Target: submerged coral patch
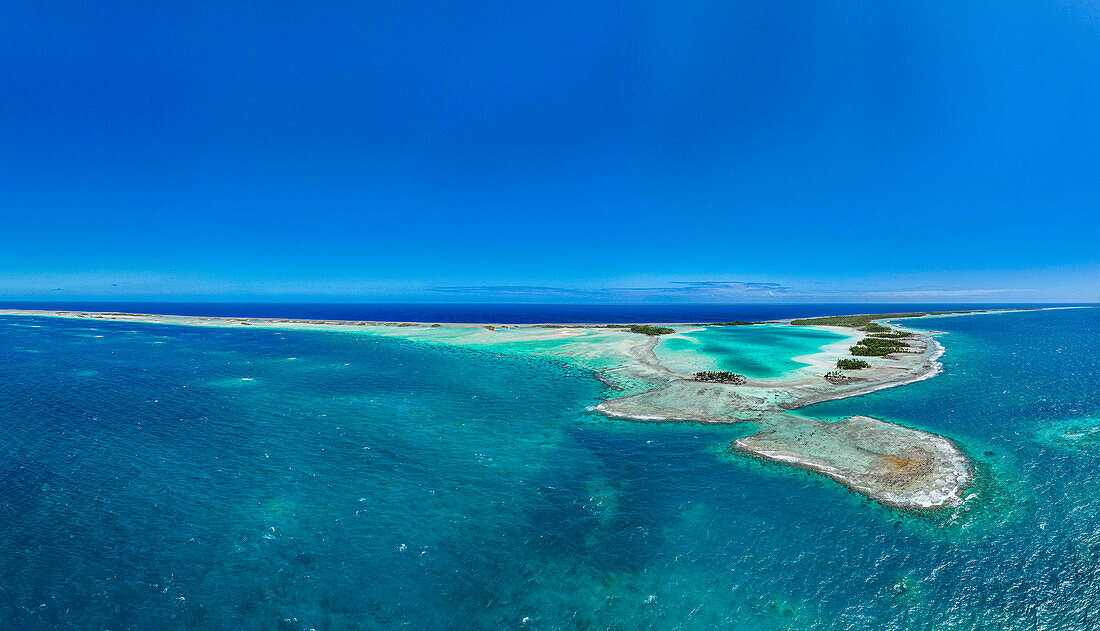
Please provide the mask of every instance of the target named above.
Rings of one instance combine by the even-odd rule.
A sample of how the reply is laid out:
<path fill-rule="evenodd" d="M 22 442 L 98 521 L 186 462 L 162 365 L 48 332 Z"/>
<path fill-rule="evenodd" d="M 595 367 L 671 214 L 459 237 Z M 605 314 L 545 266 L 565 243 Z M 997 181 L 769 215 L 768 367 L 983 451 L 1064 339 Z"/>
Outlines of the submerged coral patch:
<path fill-rule="evenodd" d="M 1055 447 L 1084 451 L 1100 451 L 1100 417 L 1078 417 L 1050 423 L 1036 431 L 1036 442 Z"/>

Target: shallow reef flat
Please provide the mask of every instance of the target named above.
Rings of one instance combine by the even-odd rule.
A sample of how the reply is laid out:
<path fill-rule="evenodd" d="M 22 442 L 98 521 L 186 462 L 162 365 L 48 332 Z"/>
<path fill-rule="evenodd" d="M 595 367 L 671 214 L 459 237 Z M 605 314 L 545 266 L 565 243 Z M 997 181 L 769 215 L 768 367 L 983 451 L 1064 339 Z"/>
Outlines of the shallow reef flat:
<path fill-rule="evenodd" d="M 735 449 L 763 458 L 787 463 L 823 474 L 886 505 L 906 509 L 921 509 L 957 505 L 961 500 L 961 493 L 971 481 L 972 475 L 968 459 L 951 441 L 936 435 L 861 415 L 838 422 L 825 422 L 789 413 L 767 417 L 758 423 L 762 431 L 732 442 Z"/>
<path fill-rule="evenodd" d="M 734 451 L 820 473 L 886 505 L 903 509 L 933 509 L 958 505 L 973 478 L 969 460 L 952 441 L 931 433 L 864 416 L 854 416 L 839 422 L 824 422 L 790 412 L 813 403 L 856 396 L 933 377 L 939 372 L 943 347 L 928 333 L 910 330 L 906 350 L 881 357 L 866 357 L 868 366 L 827 380 L 838 359 L 849 357 L 849 348 L 870 335 L 859 328 L 843 326 L 794 327 L 785 322 L 769 324 L 768 335 L 808 338 L 807 329 L 815 330 L 820 342 L 810 347 L 791 345 L 810 351 L 790 359 L 785 370 L 769 378 L 750 378 L 740 384 L 699 382 L 688 369 L 694 366 L 715 366 L 722 358 L 710 356 L 692 360 L 682 344 L 671 353 L 658 351 L 658 345 L 686 339 L 709 328 L 698 325 L 670 325 L 675 331 L 666 337 L 629 332 L 628 327 L 605 325 L 485 325 L 172 316 L 112 313 L 0 311 L 0 315 L 31 315 L 199 326 L 329 330 L 392 337 L 424 343 L 476 348 L 504 354 L 528 354 L 561 359 L 588 370 L 606 383 L 614 396 L 598 404 L 595 409 L 609 416 L 644 421 L 669 421 L 719 423 L 751 422 L 759 431 L 730 444 Z M 737 347 L 738 332 L 724 331 L 721 353 Z"/>

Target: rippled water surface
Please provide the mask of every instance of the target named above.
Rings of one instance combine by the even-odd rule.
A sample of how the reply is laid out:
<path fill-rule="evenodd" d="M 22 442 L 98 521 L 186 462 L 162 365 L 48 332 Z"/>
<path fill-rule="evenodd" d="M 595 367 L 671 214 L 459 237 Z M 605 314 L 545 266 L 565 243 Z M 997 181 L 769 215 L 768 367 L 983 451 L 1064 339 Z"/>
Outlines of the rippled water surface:
<path fill-rule="evenodd" d="M 888 510 L 815 475 L 729 453 L 725 446 L 749 428 L 612 421 L 585 411 L 607 393 L 588 373 L 559 362 L 340 333 L 205 328 L 0 317 L 0 617 L 8 628 L 33 629 L 713 629 L 1087 629 L 1100 627 L 1100 474 L 1100 310 L 1088 309 L 929 319 L 919 325 L 946 331 L 945 374 L 926 382 L 804 410 L 823 419 L 866 413 L 951 436 L 975 459 L 979 481 L 961 510 L 928 516 Z"/>

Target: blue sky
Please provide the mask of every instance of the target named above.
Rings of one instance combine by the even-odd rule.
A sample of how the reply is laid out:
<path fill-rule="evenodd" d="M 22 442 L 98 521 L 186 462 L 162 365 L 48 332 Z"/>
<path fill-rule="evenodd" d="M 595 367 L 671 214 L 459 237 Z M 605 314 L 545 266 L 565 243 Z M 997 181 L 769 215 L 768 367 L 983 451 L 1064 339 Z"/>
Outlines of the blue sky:
<path fill-rule="evenodd" d="M 264 299 L 478 301 L 934 301 L 1100 301 L 1100 5 L 1094 2 L 666 2 L 242 3 L 8 2 L 0 26 L 0 299 Z"/>

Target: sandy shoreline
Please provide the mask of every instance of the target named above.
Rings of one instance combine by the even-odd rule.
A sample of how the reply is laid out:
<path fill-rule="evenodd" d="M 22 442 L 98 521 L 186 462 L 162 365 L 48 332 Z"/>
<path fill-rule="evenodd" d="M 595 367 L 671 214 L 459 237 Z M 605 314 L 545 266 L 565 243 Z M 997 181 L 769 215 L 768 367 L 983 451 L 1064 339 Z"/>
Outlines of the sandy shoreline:
<path fill-rule="evenodd" d="M 915 331 L 909 342 L 913 350 L 884 358 L 866 358 L 872 366 L 857 372 L 847 372 L 853 381 L 837 384 L 822 378 L 864 333 L 851 327 L 817 326 L 845 337 L 797 360 L 807 365 L 780 379 L 752 379 L 743 385 L 699 382 L 664 365 L 654 352 L 661 338 L 626 332 L 623 327 L 593 324 L 523 324 L 413 323 L 275 318 L 251 318 L 59 311 L 0 310 L 0 315 L 52 317 L 123 322 L 220 327 L 246 327 L 357 332 L 432 343 L 527 352 L 570 359 L 595 373 L 610 389 L 624 394 L 601 402 L 594 408 L 605 415 L 642 421 L 678 421 L 712 423 L 753 422 L 760 431 L 732 442 L 732 450 L 820 473 L 886 505 L 904 509 L 930 509 L 958 505 L 973 477 L 969 460 L 953 442 L 944 437 L 865 416 L 854 416 L 840 422 L 823 422 L 790 412 L 813 403 L 850 398 L 935 377 L 943 368 L 938 360 L 946 350 L 929 332 Z M 686 334 L 700 325 L 660 323 Z"/>

